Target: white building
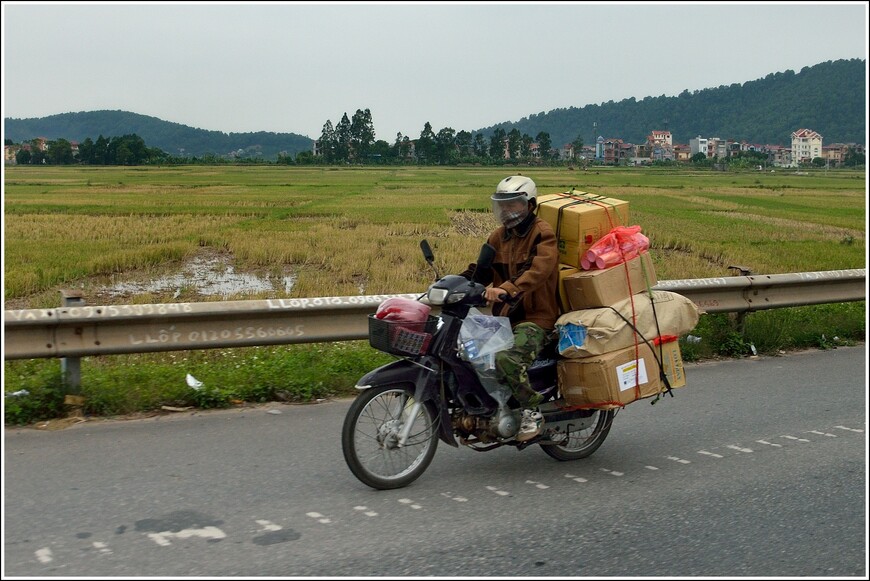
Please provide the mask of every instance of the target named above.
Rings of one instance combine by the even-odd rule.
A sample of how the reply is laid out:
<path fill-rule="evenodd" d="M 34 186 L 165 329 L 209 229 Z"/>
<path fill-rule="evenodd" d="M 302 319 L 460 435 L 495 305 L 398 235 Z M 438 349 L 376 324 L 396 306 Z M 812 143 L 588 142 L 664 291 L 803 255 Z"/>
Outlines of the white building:
<path fill-rule="evenodd" d="M 792 150 L 791 162 L 792 166 L 796 168 L 801 162 L 807 163 L 818 157 L 822 157 L 822 136 L 813 130 L 803 128 L 796 131 L 791 134 Z"/>

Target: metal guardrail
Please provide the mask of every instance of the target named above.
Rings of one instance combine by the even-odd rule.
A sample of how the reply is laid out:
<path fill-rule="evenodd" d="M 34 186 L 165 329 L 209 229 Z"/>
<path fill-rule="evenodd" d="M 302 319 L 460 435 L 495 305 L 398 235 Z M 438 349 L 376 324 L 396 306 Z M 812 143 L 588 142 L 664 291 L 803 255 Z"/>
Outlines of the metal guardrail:
<path fill-rule="evenodd" d="M 380 303 L 391 297 L 418 298 L 419 294 L 379 295 L 213 302 L 100 306 L 78 306 L 73 304 L 54 309 L 4 310 L 4 359 L 71 358 L 85 356 L 357 340 L 368 337 L 367 315 L 375 312 Z M 727 312 L 744 313 L 767 309 L 829 303 L 866 300 L 866 269 L 661 281 L 652 289 L 669 291 L 687 296 L 705 313 Z"/>

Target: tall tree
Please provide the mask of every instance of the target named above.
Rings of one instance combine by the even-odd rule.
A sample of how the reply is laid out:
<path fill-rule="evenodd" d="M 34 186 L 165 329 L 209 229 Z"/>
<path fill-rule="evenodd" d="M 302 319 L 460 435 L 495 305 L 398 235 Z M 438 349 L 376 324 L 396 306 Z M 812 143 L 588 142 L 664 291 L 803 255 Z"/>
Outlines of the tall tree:
<path fill-rule="evenodd" d="M 504 159 L 504 142 L 506 138 L 506 132 L 500 128 L 494 130 L 490 139 L 489 152 L 490 157 L 495 160 L 499 160 Z"/>
<path fill-rule="evenodd" d="M 370 110 L 367 107 L 364 111 L 359 109 L 354 113 L 351 123 L 350 130 L 351 141 L 355 157 L 357 161 L 363 160 L 367 159 L 375 139 L 375 133 Z"/>
<path fill-rule="evenodd" d="M 474 137 L 474 153 L 476 157 L 483 158 L 487 158 L 487 148 L 486 139 L 482 133 L 477 133 Z"/>
<path fill-rule="evenodd" d="M 455 130 L 448 127 L 440 129 L 435 138 L 435 142 L 436 156 L 439 164 L 444 165 L 455 161 L 456 156 L 455 135 Z"/>
<path fill-rule="evenodd" d="M 432 129 L 431 124 L 427 121 L 424 126 L 416 145 L 416 153 L 418 160 L 422 163 L 432 163 L 435 152 L 435 135 Z"/>
<path fill-rule="evenodd" d="M 551 158 L 552 143 L 549 132 L 541 131 L 536 135 L 535 140 L 538 143 L 539 147 L 540 156 L 542 160 L 547 160 Z"/>
<path fill-rule="evenodd" d="M 323 163 L 330 164 L 335 161 L 336 147 L 336 133 L 330 120 L 327 120 L 322 129 L 320 140 L 320 152 Z"/>
<path fill-rule="evenodd" d="M 456 143 L 460 157 L 468 157 L 472 155 L 472 138 L 471 133 L 465 130 L 461 130 L 456 135 Z"/>
<path fill-rule="evenodd" d="M 351 124 L 346 111 L 335 128 L 336 140 L 335 156 L 337 161 L 342 163 L 351 161 L 352 156 L 351 145 Z"/>
<path fill-rule="evenodd" d="M 572 142 L 574 153 L 573 157 L 576 159 L 582 156 L 582 149 L 584 145 L 584 141 L 579 134 Z"/>
<path fill-rule="evenodd" d="M 508 140 L 508 151 L 510 159 L 515 159 L 519 158 L 522 141 L 522 136 L 519 130 L 514 127 L 508 134 L 507 138 Z"/>
<path fill-rule="evenodd" d="M 101 134 L 100 134 L 97 139 L 94 146 L 94 163 L 98 165 L 110 165 L 108 147 L 110 141 Z"/>

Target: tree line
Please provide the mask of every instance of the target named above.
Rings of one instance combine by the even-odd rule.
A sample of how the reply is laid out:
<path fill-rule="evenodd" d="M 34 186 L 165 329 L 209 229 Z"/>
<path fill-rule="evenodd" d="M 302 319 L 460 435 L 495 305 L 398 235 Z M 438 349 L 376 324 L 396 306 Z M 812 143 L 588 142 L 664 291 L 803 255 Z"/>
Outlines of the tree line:
<path fill-rule="evenodd" d="M 533 137 L 514 128 L 508 131 L 498 127 L 488 139 L 483 133 L 473 134 L 466 130 L 457 131 L 450 127 L 445 127 L 435 133 L 430 123 L 426 122 L 418 138 L 414 139 L 399 132 L 392 144 L 384 140 L 375 140 L 375 133 L 370 109 L 357 109 L 350 119 L 345 111 L 339 122 L 334 126 L 329 118 L 324 124 L 314 152 L 299 152 L 296 163 L 353 164 L 393 164 L 407 162 L 424 165 L 453 165 L 465 163 L 498 163 L 535 160 L 545 163 L 560 160 L 560 152 L 553 148 L 549 132 L 540 131 Z M 583 139 L 578 136 L 572 144 L 578 157 L 583 145 Z"/>
<path fill-rule="evenodd" d="M 39 139 L 33 139 L 28 143 L 29 147 L 20 147 L 15 155 L 16 161 L 19 165 L 35 165 L 39 164 L 60 165 L 68 165 L 78 163 L 92 165 L 141 165 L 155 163 L 166 163 L 170 157 L 166 152 L 154 147 L 148 147 L 142 138 L 135 134 L 107 138 L 100 134 L 95 142 L 89 137 L 79 144 L 76 152 L 71 142 L 62 138 L 44 142 Z M 6 145 L 14 145 L 7 140 Z"/>

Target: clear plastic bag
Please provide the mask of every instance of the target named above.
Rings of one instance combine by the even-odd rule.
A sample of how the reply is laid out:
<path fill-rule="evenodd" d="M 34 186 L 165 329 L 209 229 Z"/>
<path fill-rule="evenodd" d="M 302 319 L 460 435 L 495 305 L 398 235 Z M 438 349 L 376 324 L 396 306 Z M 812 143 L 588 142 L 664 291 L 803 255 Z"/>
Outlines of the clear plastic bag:
<path fill-rule="evenodd" d="M 510 320 L 506 317 L 497 317 L 483 314 L 475 308 L 471 308 L 460 329 L 459 339 L 461 356 L 472 363 L 481 362 L 487 363 L 486 367 L 490 367 L 489 363 L 494 362 L 494 357 L 490 357 L 497 352 L 513 347 L 514 338 Z"/>

